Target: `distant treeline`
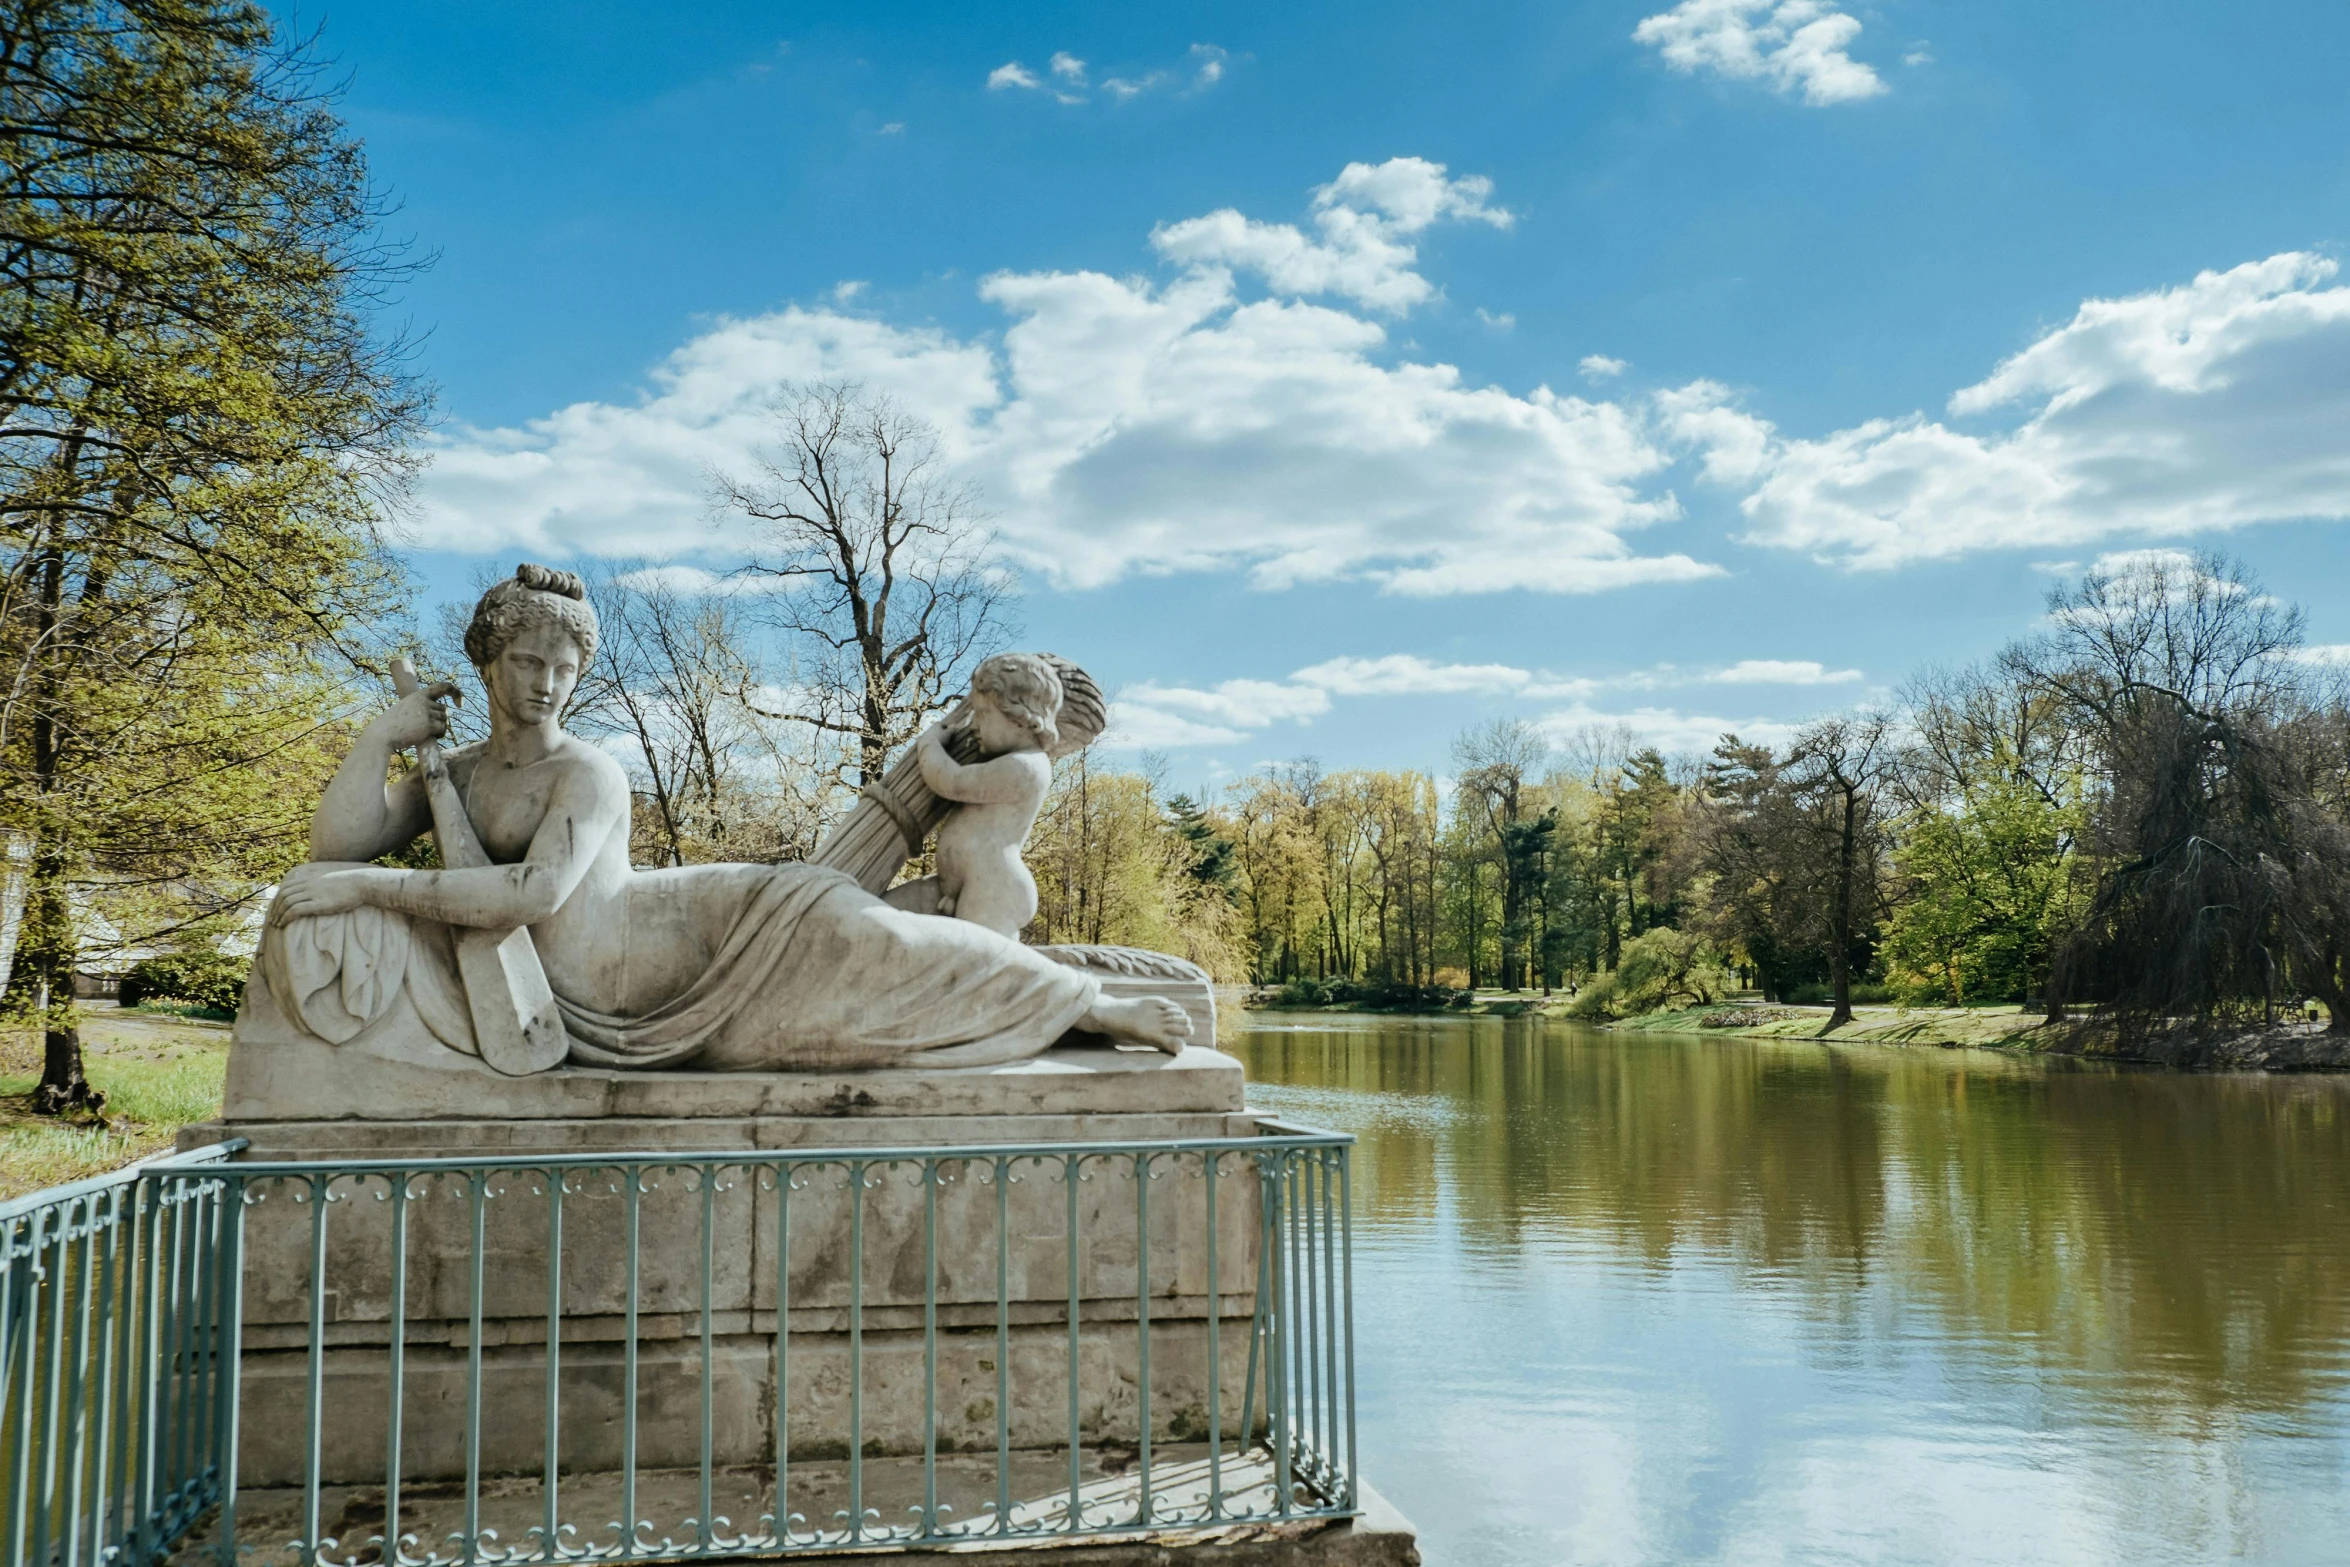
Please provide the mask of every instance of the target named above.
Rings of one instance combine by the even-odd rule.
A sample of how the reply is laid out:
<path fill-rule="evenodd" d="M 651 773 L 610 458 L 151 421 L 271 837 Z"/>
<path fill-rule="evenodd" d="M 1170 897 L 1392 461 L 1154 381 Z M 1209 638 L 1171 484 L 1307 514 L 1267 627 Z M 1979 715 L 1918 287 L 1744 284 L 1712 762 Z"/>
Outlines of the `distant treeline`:
<path fill-rule="evenodd" d="M 1186 952 L 1230 980 L 1352 982 L 1356 994 L 1444 985 L 1577 990 L 1577 1006 L 1595 1015 L 1705 1002 L 1747 984 L 1774 1000 L 1890 999 L 1922 1005 L 2036 1001 L 2150 1027 L 2166 1019 L 2259 1020 L 2304 997 L 2323 1003 L 2338 1030 L 2350 1024 L 2350 719 L 2337 662 L 2305 647 L 2301 619 L 2224 558 L 2157 552 L 2051 593 L 2044 630 L 1976 668 L 1920 672 L 1889 707 L 1821 718 L 1776 747 L 1725 734 L 1709 756 L 1672 758 L 1605 729 L 1554 739 L 1529 724 L 1498 720 L 1460 736 L 1449 780 L 1416 772 L 1326 771 L 1303 759 L 1241 779 L 1213 803 L 1165 793 L 1151 778 L 1078 761 L 1066 767 L 1031 847 L 1043 894 L 1040 940 L 1132 942 Z"/>

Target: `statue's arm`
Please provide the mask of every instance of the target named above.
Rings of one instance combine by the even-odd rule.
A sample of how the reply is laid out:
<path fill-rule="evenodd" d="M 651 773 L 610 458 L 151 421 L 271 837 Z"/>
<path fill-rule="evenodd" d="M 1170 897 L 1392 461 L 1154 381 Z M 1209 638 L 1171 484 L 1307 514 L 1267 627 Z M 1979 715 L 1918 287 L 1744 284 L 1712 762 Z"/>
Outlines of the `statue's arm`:
<path fill-rule="evenodd" d="M 924 783 L 941 798 L 976 804 L 1011 804 L 1040 798 L 1050 785 L 1050 767 L 1040 752 L 1017 752 L 974 763 L 957 762 L 945 746 L 945 726 L 932 726 L 917 741 L 917 757 Z"/>
<path fill-rule="evenodd" d="M 367 862 L 406 846 L 432 825 L 420 770 L 411 769 L 387 785 L 386 778 L 394 752 L 419 744 L 436 742 L 447 729 L 447 715 L 440 702 L 457 691 L 453 683 L 441 682 L 406 695 L 367 725 L 329 784 L 313 818 L 310 840 L 312 860 Z"/>
<path fill-rule="evenodd" d="M 589 752 L 558 781 L 526 858 L 517 864 L 423 871 L 367 866 L 320 876 L 280 892 L 271 916 L 278 922 L 372 905 L 450 924 L 505 929 L 536 923 L 562 908 L 592 867 L 601 846 L 630 808 L 625 777 L 610 759 Z"/>

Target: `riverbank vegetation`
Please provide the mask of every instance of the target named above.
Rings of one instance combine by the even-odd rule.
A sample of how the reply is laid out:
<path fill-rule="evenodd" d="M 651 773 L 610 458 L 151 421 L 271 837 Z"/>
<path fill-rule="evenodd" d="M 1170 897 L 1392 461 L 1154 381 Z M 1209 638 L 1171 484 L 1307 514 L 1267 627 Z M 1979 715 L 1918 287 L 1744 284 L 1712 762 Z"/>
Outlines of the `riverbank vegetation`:
<path fill-rule="evenodd" d="M 2052 592 L 2043 629 L 1976 668 L 1920 671 L 1885 708 L 1818 719 L 1778 746 L 1725 735 L 1708 756 L 1668 757 L 1620 730 L 1549 735 L 1525 723 L 1493 722 L 1461 736 L 1449 780 L 1412 772 L 1325 772 L 1307 760 L 1270 767 L 1235 784 L 1215 806 L 1159 796 L 1149 777 L 1071 771 L 1039 831 L 1044 860 L 1089 866 L 1049 894 L 1040 925 L 1050 940 L 1151 938 L 1261 987 L 1337 984 L 1443 1007 L 1460 989 L 1569 994 L 1572 1015 L 1601 1020 L 1710 1007 L 1747 990 L 1768 1002 L 1825 1004 L 1812 1030 L 1853 1025 L 1856 1005 L 2024 1008 L 2126 1051 L 2275 1025 L 2350 1027 L 2350 720 L 2337 663 L 2304 645 L 2301 617 L 2224 558 L 2159 552 Z"/>

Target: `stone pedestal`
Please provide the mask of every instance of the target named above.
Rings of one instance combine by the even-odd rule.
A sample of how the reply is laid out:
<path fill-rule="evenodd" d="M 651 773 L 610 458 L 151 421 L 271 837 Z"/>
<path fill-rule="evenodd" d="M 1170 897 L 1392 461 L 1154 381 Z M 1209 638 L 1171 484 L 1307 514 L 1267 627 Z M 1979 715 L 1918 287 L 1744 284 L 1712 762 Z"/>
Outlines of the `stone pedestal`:
<path fill-rule="evenodd" d="M 1208 1162 L 1201 1154 L 1056 1154 L 1061 1147 L 1251 1136 L 1239 1063 L 1216 1052 L 1069 1047 L 1002 1068 L 829 1074 L 629 1073 L 574 1069 L 502 1078 L 466 1056 L 239 1042 L 223 1122 L 188 1129 L 185 1144 L 248 1138 L 239 1162 L 326 1161 L 403 1167 L 249 1179 L 244 1242 L 242 1483 L 298 1485 L 308 1471 L 313 1336 L 320 1343 L 318 1473 L 326 1484 L 363 1484 L 386 1474 L 397 1317 L 403 1477 L 420 1482 L 540 1471 L 553 1410 L 559 1468 L 598 1470 L 698 1466 L 704 1451 L 704 1364 L 709 1365 L 709 1459 L 721 1467 L 775 1462 L 779 1427 L 790 1461 L 920 1454 L 934 1421 L 941 1452 L 1043 1451 L 1071 1443 L 1086 1449 L 1140 1441 L 1179 1444 L 1239 1436 L 1258 1277 L 1259 1169 L 1243 1154 L 1215 1161 L 1212 1246 Z M 940 1160 L 922 1149 L 1030 1149 Z M 584 1155 L 612 1161 L 557 1168 L 532 1161 Z M 777 1150 L 821 1156 L 810 1163 L 761 1160 Z"/>
<path fill-rule="evenodd" d="M 253 1038 L 240 1029 L 231 1055 L 222 1120 L 185 1129 L 184 1147 L 240 1135 L 254 1143 L 245 1160 L 467 1157 L 522 1150 L 786 1148 L 809 1143 L 875 1145 L 1245 1136 L 1253 1129 L 1240 1063 L 1212 1049 L 1192 1047 L 1175 1056 L 1133 1047 L 1067 1044 L 1032 1059 L 989 1068 L 777 1073 L 681 1071 L 640 1072 L 568 1067 L 527 1077 L 506 1077 L 427 1038 L 410 1042 L 389 1034 L 343 1048 L 309 1040 Z"/>

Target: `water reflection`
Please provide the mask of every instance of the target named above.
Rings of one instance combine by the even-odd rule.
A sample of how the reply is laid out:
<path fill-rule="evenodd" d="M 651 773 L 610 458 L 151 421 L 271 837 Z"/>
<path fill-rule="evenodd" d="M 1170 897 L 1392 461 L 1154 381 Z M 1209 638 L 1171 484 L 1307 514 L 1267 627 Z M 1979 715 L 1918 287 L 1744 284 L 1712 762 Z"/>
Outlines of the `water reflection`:
<path fill-rule="evenodd" d="M 1272 1017 L 1239 1046 L 1263 1103 L 1357 1131 L 1366 1437 L 1374 1477 L 1421 1517 L 1432 1562 L 1767 1561 L 2349 1561 L 2350 1082 L 2320 1077 L 2194 1077 L 1967 1052 L 1842 1049 L 1803 1042 L 1630 1036 L 1533 1023 Z"/>

